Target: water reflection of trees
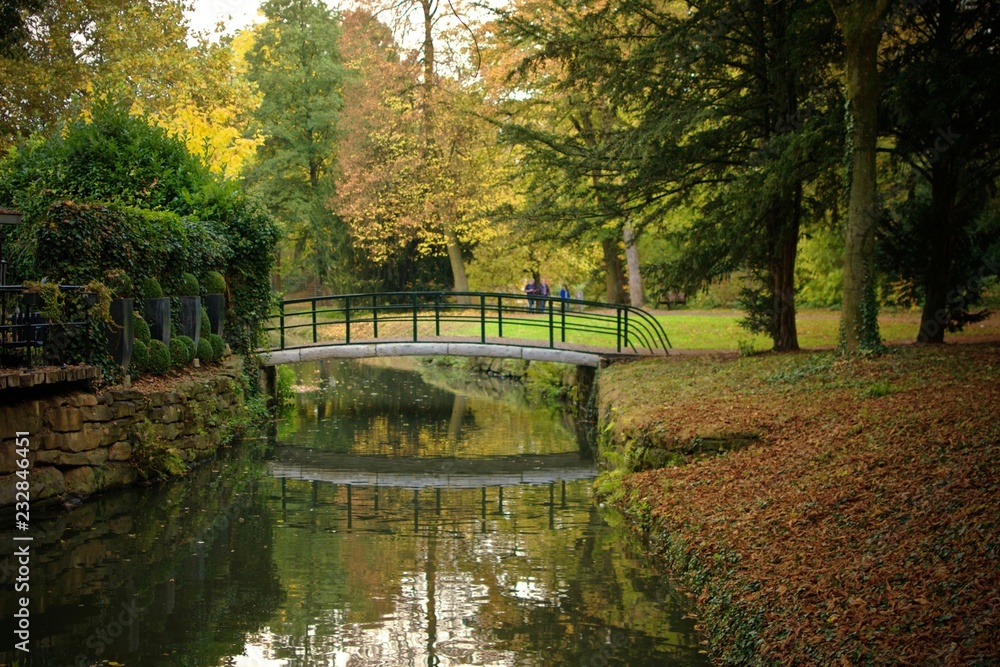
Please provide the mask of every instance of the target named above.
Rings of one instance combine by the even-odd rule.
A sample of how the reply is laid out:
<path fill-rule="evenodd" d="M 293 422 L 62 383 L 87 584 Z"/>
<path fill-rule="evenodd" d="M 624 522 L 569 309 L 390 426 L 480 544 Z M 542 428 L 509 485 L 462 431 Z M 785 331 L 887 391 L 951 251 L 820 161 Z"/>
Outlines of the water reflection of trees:
<path fill-rule="evenodd" d="M 273 526 L 266 501 L 252 492 L 258 475 L 249 470 L 255 465 L 246 457 L 231 462 L 232 472 L 222 472 L 219 461 L 198 469 L 187 479 L 157 487 L 105 494 L 70 512 L 51 511 L 33 521 L 33 559 L 31 588 L 33 665 L 76 665 L 78 656 L 86 655 L 87 665 L 104 658 L 128 665 L 216 665 L 224 657 L 242 653 L 245 636 L 270 618 L 283 598 L 272 557 Z M 3 596 L 3 624 L 12 619 L 11 596 Z M 0 663 L 11 664 L 16 656 L 0 652 Z M 12 628 L 3 625 L 4 632 L 11 636 Z"/>
<path fill-rule="evenodd" d="M 569 427 L 557 419 L 539 419 L 538 410 L 522 402 L 499 403 L 489 390 L 454 392 L 438 382 L 429 382 L 418 372 L 349 361 L 329 360 L 325 362 L 298 365 L 299 381 L 312 390 L 298 394 L 293 414 L 280 426 L 278 437 L 280 443 L 334 451 L 390 455 L 449 456 L 475 456 L 570 451 L 578 446 Z"/>
<path fill-rule="evenodd" d="M 569 483 L 566 500 L 546 486 L 506 488 L 502 506 L 497 488 L 487 489 L 488 507 L 484 519 L 480 489 L 379 489 L 377 510 L 373 488 L 348 488 L 286 479 L 283 498 L 275 489 L 272 512 L 283 521 L 275 537 L 275 556 L 289 597 L 284 618 L 269 627 L 269 637 L 258 637 L 274 659 L 293 659 L 301 667 L 330 664 L 337 657 L 370 660 L 356 664 L 575 664 L 598 651 L 613 649 L 626 664 L 700 664 L 691 622 L 683 619 L 684 601 L 649 572 L 622 556 L 620 543 L 605 529 L 584 483 Z M 351 528 L 347 528 L 347 501 L 352 504 Z"/>

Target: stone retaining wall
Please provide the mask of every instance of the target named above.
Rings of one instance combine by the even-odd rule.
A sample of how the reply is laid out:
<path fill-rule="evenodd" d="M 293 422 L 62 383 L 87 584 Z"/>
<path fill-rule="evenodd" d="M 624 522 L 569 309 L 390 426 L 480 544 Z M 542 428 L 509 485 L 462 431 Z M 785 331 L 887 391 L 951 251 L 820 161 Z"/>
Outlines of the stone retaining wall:
<path fill-rule="evenodd" d="M 28 432 L 30 445 L 30 486 L 32 502 L 56 496 L 77 497 L 134 483 L 141 478 L 133 462 L 133 450 L 138 444 L 137 431 L 149 432 L 161 446 L 173 448 L 181 460 L 189 462 L 210 456 L 229 433 L 226 423 L 243 409 L 242 394 L 235 390 L 235 380 L 242 368 L 242 360 L 233 356 L 208 380 L 182 382 L 170 390 L 145 393 L 132 390 L 113 390 L 98 394 L 78 390 L 22 400 L 0 407 L 0 507 L 14 504 L 17 463 L 14 432 Z"/>

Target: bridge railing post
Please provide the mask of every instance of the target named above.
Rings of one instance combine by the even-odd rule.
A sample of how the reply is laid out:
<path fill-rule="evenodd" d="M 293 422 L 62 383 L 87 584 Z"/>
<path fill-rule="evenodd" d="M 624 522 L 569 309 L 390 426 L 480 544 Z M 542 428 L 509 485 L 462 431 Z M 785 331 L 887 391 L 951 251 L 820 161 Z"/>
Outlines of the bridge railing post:
<path fill-rule="evenodd" d="M 418 309 L 417 294 L 413 292 L 412 297 L 412 306 L 413 314 L 412 318 L 413 332 L 413 342 L 417 342 L 418 338 Z"/>
<path fill-rule="evenodd" d="M 501 338 L 503 337 L 503 329 L 502 300 L 502 296 L 498 295 L 497 300 L 498 327 L 498 337 Z"/>
<path fill-rule="evenodd" d="M 279 318 L 280 345 L 280 349 L 283 350 L 285 349 L 285 322 L 284 303 L 282 303 Z"/>
<path fill-rule="evenodd" d="M 622 350 L 622 310 L 620 306 L 616 306 L 616 340 L 617 350 L 620 354 Z"/>
<path fill-rule="evenodd" d="M 624 347 L 630 347 L 629 336 L 629 321 L 628 316 L 629 312 L 628 309 L 624 309 L 623 314 L 624 321 L 623 325 L 623 329 Z"/>
<path fill-rule="evenodd" d="M 561 323 L 560 322 L 561 330 L 561 342 L 564 343 L 566 342 L 566 303 L 565 299 L 560 299 Z"/>
<path fill-rule="evenodd" d="M 481 343 L 486 344 L 486 316 L 485 299 L 485 295 L 481 294 L 480 297 L 480 305 Z"/>
<path fill-rule="evenodd" d="M 318 343 L 317 326 L 317 314 L 316 310 L 317 304 L 317 299 L 312 299 L 311 303 L 312 309 L 311 317 L 312 323 L 312 343 Z"/>
<path fill-rule="evenodd" d="M 373 294 L 372 297 L 372 307 L 373 329 L 373 337 L 377 339 L 378 337 L 378 316 L 377 299 L 377 295 Z"/>
<path fill-rule="evenodd" d="M 548 317 L 549 339 L 549 347 L 554 349 L 554 302 L 552 298 L 547 298 L 548 302 Z"/>
<path fill-rule="evenodd" d="M 345 344 L 350 344 L 351 316 L 351 296 L 345 296 Z"/>
<path fill-rule="evenodd" d="M 434 299 L 435 321 L 435 336 L 438 337 L 440 336 L 440 295 L 435 293 Z"/>

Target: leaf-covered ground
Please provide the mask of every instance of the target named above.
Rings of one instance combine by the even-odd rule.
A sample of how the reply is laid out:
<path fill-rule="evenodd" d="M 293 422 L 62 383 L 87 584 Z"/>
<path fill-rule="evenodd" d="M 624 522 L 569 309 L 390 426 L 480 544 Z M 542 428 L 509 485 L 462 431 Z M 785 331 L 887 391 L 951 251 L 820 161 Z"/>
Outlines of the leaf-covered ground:
<path fill-rule="evenodd" d="M 845 360 L 830 353 L 775 355 L 737 359 L 695 358 L 616 365 L 602 372 L 600 401 L 608 449 L 633 444 L 676 451 L 713 437 L 753 437 L 752 443 L 727 454 L 617 477 L 611 497 L 653 531 L 652 540 L 702 605 L 702 620 L 719 661 L 782 664 L 1000 664 L 1000 344 L 899 348 L 877 359 Z"/>

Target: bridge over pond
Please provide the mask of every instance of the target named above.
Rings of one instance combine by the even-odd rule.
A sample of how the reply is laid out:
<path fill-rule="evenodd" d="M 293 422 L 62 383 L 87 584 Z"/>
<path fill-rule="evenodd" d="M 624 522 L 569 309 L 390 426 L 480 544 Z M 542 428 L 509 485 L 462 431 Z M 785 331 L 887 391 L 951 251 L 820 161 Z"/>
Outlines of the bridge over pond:
<path fill-rule="evenodd" d="M 647 311 L 632 306 L 573 299 L 490 292 L 387 292 L 320 296 L 284 300 L 267 327 L 269 344 L 264 364 L 269 366 L 330 358 L 351 358 L 404 356 L 474 356 L 562 362 L 582 366 L 598 366 L 602 358 L 666 355 L 671 344 L 660 322 Z"/>

